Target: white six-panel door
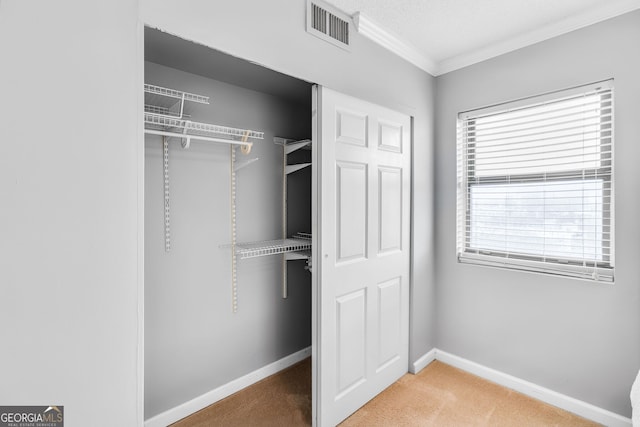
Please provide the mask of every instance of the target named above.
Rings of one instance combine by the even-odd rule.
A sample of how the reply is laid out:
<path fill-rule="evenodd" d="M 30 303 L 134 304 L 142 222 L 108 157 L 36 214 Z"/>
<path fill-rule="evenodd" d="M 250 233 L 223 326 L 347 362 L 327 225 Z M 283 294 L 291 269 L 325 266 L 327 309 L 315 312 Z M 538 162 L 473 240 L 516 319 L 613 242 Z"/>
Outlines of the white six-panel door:
<path fill-rule="evenodd" d="M 314 419 L 318 426 L 333 426 L 344 419 L 407 372 L 408 357 L 410 244 L 410 117 L 376 105 L 332 91 L 319 86 L 315 93 L 316 105 L 314 153 L 314 263 L 314 359 Z"/>

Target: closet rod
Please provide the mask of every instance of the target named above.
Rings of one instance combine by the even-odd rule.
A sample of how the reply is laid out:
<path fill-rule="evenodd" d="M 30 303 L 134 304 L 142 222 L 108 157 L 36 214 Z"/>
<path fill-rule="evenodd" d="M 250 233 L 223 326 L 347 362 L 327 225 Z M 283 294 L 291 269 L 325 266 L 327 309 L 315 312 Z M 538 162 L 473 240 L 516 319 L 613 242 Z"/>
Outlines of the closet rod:
<path fill-rule="evenodd" d="M 212 142 L 226 143 L 227 144 L 245 146 L 251 148 L 253 143 L 249 142 L 235 140 L 219 138 L 208 137 L 195 135 L 190 135 L 186 134 L 163 131 L 149 129 L 145 129 L 145 133 L 149 134 L 172 137 L 183 139 L 192 140 L 190 139 Z"/>

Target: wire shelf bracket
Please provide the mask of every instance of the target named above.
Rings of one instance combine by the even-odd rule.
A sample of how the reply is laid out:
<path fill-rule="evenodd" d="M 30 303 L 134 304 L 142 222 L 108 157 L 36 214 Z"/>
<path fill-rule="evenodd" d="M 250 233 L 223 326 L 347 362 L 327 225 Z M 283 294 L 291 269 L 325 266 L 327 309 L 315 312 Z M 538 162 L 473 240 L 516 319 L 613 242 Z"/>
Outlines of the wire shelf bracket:
<path fill-rule="evenodd" d="M 274 137 L 274 143 L 278 145 L 282 145 L 284 148 L 285 154 L 289 154 L 300 149 L 311 146 L 312 141 L 309 139 L 301 140 L 297 140 L 279 137 Z"/>
<path fill-rule="evenodd" d="M 312 165 L 312 163 L 299 163 L 301 164 L 285 165 L 285 173 L 288 175 L 299 170 L 303 169 Z"/>
<path fill-rule="evenodd" d="M 234 166 L 234 171 L 236 171 L 236 172 L 240 170 L 259 160 L 260 159 L 256 157 L 248 160 L 241 163 L 236 163 Z"/>

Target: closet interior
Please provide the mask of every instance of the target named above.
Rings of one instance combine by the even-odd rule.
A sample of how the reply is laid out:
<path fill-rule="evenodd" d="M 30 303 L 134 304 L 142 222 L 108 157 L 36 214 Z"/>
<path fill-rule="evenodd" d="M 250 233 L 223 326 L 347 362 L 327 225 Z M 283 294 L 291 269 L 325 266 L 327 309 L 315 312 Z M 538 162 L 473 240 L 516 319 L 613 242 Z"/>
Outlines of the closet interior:
<path fill-rule="evenodd" d="M 146 420 L 194 399 L 311 345 L 311 124 L 312 84 L 296 79 L 154 29 L 145 28 L 145 415 Z"/>

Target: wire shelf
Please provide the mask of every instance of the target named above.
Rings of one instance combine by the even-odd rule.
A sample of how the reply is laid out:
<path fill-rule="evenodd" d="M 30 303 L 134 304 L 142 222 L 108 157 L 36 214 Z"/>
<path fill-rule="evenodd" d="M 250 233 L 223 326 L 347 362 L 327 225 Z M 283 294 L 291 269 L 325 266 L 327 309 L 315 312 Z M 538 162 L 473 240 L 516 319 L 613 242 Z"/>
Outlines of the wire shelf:
<path fill-rule="evenodd" d="M 175 117 L 180 118 L 177 114 L 166 107 L 154 105 L 146 104 L 144 106 L 144 112 L 149 113 L 160 115 L 172 116 Z M 187 114 L 182 114 L 182 118 L 188 118 L 191 116 Z"/>
<path fill-rule="evenodd" d="M 167 88 L 149 84 L 144 84 L 144 90 L 146 93 L 168 97 L 175 98 L 179 100 L 183 99 L 187 101 L 195 102 L 205 104 L 209 104 L 209 97 L 195 94 Z"/>
<path fill-rule="evenodd" d="M 235 245 L 235 251 L 237 256 L 241 259 L 247 259 L 264 256 L 288 253 L 291 252 L 299 252 L 310 251 L 312 246 L 312 242 L 310 238 L 297 236 L 286 239 L 282 239 L 247 243 L 239 243 Z"/>
<path fill-rule="evenodd" d="M 156 127 L 164 130 L 171 129 L 183 133 L 186 129 L 187 135 L 199 134 L 202 135 L 222 135 L 240 138 L 245 137 L 255 139 L 264 139 L 264 133 L 255 131 L 211 124 L 184 120 L 178 117 L 173 117 L 149 112 L 145 112 L 144 119 L 146 126 Z"/>

